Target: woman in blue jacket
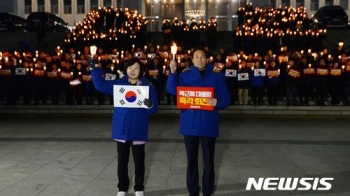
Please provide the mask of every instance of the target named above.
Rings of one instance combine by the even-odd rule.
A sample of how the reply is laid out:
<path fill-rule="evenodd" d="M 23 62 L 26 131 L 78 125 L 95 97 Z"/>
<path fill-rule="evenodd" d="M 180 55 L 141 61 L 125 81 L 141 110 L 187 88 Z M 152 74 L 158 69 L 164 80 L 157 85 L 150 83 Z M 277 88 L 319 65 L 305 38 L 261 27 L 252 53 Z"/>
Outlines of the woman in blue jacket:
<path fill-rule="evenodd" d="M 112 126 L 112 139 L 117 140 L 118 162 L 118 177 L 119 181 L 118 185 L 119 191 L 117 196 L 125 196 L 129 188 L 130 181 L 128 175 L 128 166 L 130 147 L 132 149 L 135 167 L 135 184 L 134 188 L 136 196 L 143 196 L 145 167 L 145 144 L 148 139 L 148 133 L 149 115 L 157 113 L 158 107 L 158 102 L 155 89 L 143 75 L 144 69 L 142 64 L 138 59 L 134 58 L 125 63 L 124 70 L 124 77 L 118 80 L 112 80 L 108 81 L 104 80 L 102 70 L 94 67 L 91 72 L 93 82 L 97 90 L 104 94 L 113 95 L 113 85 L 124 85 L 149 86 L 150 91 L 149 94 L 150 95 L 149 99 L 145 99 L 143 103 L 147 106 L 148 109 L 144 108 L 134 108 L 114 107 Z M 95 63 L 90 61 L 88 66 L 93 67 Z"/>
<path fill-rule="evenodd" d="M 181 112 L 180 121 L 180 134 L 184 136 L 184 140 L 186 148 L 187 158 L 187 186 L 190 196 L 199 196 L 199 189 L 198 154 L 199 143 L 201 143 L 203 154 L 204 164 L 204 168 L 202 180 L 202 191 L 204 196 L 210 196 L 214 191 L 214 182 L 215 178 L 214 165 L 214 159 L 216 138 L 219 136 L 219 110 L 227 107 L 230 103 L 230 96 L 225 81 L 225 75 L 216 69 L 211 65 L 207 64 L 207 59 L 205 50 L 201 48 L 193 49 L 192 58 L 193 63 L 188 70 L 181 73 L 180 74 L 176 72 L 177 66 L 175 60 L 172 60 L 170 64 L 171 72 L 168 77 L 166 89 L 171 94 L 176 94 L 176 86 L 182 86 L 205 87 L 214 87 L 214 98 L 209 98 L 207 101 L 208 104 L 214 106 L 214 111 L 204 110 L 183 109 Z"/>

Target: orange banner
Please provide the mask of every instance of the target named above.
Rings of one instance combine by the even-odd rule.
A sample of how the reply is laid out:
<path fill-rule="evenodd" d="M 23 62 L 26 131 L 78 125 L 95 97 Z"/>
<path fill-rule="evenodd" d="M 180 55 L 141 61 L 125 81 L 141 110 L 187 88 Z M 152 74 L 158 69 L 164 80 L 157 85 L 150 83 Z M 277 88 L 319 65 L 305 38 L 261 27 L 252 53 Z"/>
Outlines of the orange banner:
<path fill-rule="evenodd" d="M 288 73 L 288 75 L 289 75 L 295 78 L 299 78 L 300 76 L 300 72 L 299 71 L 294 69 L 290 69 Z"/>
<path fill-rule="evenodd" d="M 331 69 L 330 70 L 330 75 L 335 76 L 341 76 L 342 69 L 338 68 L 333 68 Z"/>
<path fill-rule="evenodd" d="M 318 76 L 319 75 L 328 75 L 328 69 L 326 68 L 317 68 L 316 72 Z"/>
<path fill-rule="evenodd" d="M 313 68 L 304 68 L 303 71 L 304 75 L 310 75 L 315 74 L 315 69 Z"/>
<path fill-rule="evenodd" d="M 214 107 L 209 105 L 207 102 L 208 97 L 209 98 L 213 98 L 214 96 L 214 88 L 212 87 L 184 87 L 181 86 L 177 87 L 177 107 L 180 109 L 189 109 L 210 110 L 214 110 Z"/>
<path fill-rule="evenodd" d="M 269 78 L 274 77 L 278 77 L 279 75 L 279 74 L 278 70 L 267 70 L 267 77 Z"/>

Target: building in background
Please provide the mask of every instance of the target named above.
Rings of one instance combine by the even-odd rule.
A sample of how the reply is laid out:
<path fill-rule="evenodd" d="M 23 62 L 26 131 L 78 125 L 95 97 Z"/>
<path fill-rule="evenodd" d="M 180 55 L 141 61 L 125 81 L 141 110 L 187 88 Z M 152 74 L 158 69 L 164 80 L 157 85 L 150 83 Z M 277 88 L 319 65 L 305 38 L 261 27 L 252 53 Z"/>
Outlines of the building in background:
<path fill-rule="evenodd" d="M 285 6 L 289 5 L 295 7 L 300 5 L 304 5 L 309 16 L 315 13 L 318 8 L 327 5 L 340 5 L 344 8 L 348 15 L 350 9 L 349 0 L 5 0 L 0 1 L 0 12 L 9 12 L 23 17 L 27 17 L 29 13 L 36 11 L 43 11 L 50 12 L 59 16 L 65 20 L 70 26 L 82 20 L 91 8 L 112 6 L 124 8 L 135 9 L 149 20 L 148 31 L 160 31 L 164 19 L 172 19 L 177 16 L 179 20 L 188 20 L 192 18 L 203 19 L 207 21 L 211 17 L 216 17 L 218 24 L 218 30 L 227 31 L 233 30 L 237 22 L 237 17 L 236 13 L 239 6 L 244 5 L 248 2 L 252 2 L 253 6 L 272 6 L 276 7 L 280 5 Z"/>

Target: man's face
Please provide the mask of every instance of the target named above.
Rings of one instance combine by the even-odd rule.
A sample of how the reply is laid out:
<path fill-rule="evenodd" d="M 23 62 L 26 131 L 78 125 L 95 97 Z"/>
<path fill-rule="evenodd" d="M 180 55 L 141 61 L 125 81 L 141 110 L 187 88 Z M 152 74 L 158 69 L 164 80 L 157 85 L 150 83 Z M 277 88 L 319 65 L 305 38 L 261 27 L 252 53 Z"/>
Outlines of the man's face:
<path fill-rule="evenodd" d="M 192 60 L 195 67 L 196 67 L 200 70 L 204 70 L 206 65 L 206 63 L 207 61 L 205 52 L 201 50 L 198 50 L 194 52 Z"/>

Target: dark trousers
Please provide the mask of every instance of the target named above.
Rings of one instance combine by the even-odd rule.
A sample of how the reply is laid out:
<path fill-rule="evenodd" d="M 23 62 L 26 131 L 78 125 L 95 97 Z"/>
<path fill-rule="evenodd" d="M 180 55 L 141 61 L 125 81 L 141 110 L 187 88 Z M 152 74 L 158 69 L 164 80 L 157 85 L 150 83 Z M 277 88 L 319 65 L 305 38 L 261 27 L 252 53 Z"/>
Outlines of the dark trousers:
<path fill-rule="evenodd" d="M 277 85 L 272 84 L 268 85 L 268 90 L 267 88 L 268 94 L 268 99 L 269 105 L 275 106 L 276 104 L 277 106 L 278 96 L 278 92 L 279 86 Z"/>
<path fill-rule="evenodd" d="M 264 87 L 262 86 L 253 86 L 252 89 L 251 94 L 252 92 L 252 100 L 254 105 L 260 105 L 262 104 L 262 100 L 264 95 Z"/>
<path fill-rule="evenodd" d="M 326 92 L 326 90 L 327 86 L 323 84 L 319 84 L 315 86 L 315 101 L 318 106 L 323 106 L 325 105 L 326 95 L 327 90 Z"/>
<path fill-rule="evenodd" d="M 309 97 L 311 93 L 311 86 L 305 85 L 300 85 L 298 89 L 298 92 L 300 105 L 306 105 L 310 104 L 308 103 L 309 101 Z"/>
<path fill-rule="evenodd" d="M 202 179 L 202 190 L 203 194 L 212 194 L 214 190 L 215 173 L 214 170 L 214 159 L 216 138 L 204 137 L 188 136 L 184 136 L 184 140 L 186 148 L 187 160 L 187 174 L 186 178 L 187 182 L 187 188 L 190 196 L 199 196 L 199 178 L 198 163 L 199 143 L 201 143 L 202 150 L 203 154 L 204 168 Z"/>
<path fill-rule="evenodd" d="M 292 87 L 288 86 L 287 88 L 286 86 L 286 99 L 287 105 L 296 105 L 297 101 L 296 100 L 297 89 L 296 87 Z"/>
<path fill-rule="evenodd" d="M 132 152 L 134 160 L 135 170 L 135 183 L 134 190 L 137 191 L 142 191 L 144 190 L 144 186 L 145 164 L 145 144 L 139 145 L 133 145 L 131 140 L 130 142 L 117 142 L 118 160 L 118 178 L 119 180 L 118 185 L 119 191 L 122 191 L 127 192 L 129 188 L 130 182 L 130 180 L 128 174 L 128 166 L 130 150 L 130 146 L 132 148 Z"/>
<path fill-rule="evenodd" d="M 349 105 L 349 101 L 350 91 L 350 81 L 347 81 L 345 85 L 344 94 L 344 105 Z"/>

